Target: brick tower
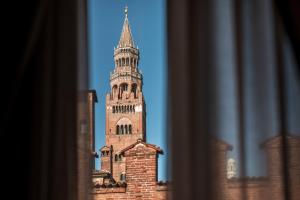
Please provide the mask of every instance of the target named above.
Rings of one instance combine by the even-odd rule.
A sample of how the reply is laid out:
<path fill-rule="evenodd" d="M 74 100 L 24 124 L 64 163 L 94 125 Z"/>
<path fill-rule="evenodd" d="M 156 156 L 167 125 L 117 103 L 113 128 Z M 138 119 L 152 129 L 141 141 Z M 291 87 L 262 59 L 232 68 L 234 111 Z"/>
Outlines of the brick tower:
<path fill-rule="evenodd" d="M 143 78 L 141 73 L 138 68 L 139 58 L 139 52 L 134 43 L 128 19 L 128 10 L 126 6 L 125 11 L 125 17 L 120 39 L 116 49 L 114 49 L 114 60 L 115 66 L 113 71 L 110 75 L 110 81 L 111 91 L 107 94 L 106 99 L 106 145 L 101 150 L 102 157 L 101 162 L 102 169 L 108 170 L 116 181 L 122 181 L 125 177 L 125 158 L 120 155 L 120 151 L 140 139 L 145 142 L 146 138 L 146 114 L 145 103 L 142 90 L 143 82 Z"/>

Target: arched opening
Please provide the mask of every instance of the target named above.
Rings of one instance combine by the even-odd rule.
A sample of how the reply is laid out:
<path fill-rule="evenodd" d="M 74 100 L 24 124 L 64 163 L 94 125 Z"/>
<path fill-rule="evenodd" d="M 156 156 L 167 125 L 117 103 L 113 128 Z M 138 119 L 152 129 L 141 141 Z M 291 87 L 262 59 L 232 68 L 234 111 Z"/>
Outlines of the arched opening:
<path fill-rule="evenodd" d="M 122 58 L 122 66 L 125 66 L 125 58 Z"/>
<path fill-rule="evenodd" d="M 124 127 L 125 126 L 121 125 L 121 132 L 122 136 L 124 133 Z"/>
<path fill-rule="evenodd" d="M 119 125 L 117 125 L 116 128 L 116 134 L 119 135 Z"/>
<path fill-rule="evenodd" d="M 114 61 L 116 62 L 116 66 L 118 66 L 119 62 L 118 60 Z"/>
<path fill-rule="evenodd" d="M 138 97 L 137 96 L 137 84 L 135 83 L 133 83 L 131 87 L 131 92 L 134 94 L 134 98 Z"/>
<path fill-rule="evenodd" d="M 128 90 L 128 84 L 126 83 L 122 83 L 120 86 L 120 91 L 119 98 L 123 98 L 122 97 L 123 92 Z"/>
<path fill-rule="evenodd" d="M 112 88 L 112 93 L 114 99 L 117 95 L 118 87 L 117 84 L 116 86 L 115 84 Z"/>
<path fill-rule="evenodd" d="M 134 67 L 136 67 L 136 59 L 134 59 Z"/>
<path fill-rule="evenodd" d="M 121 126 L 119 124 L 119 134 L 121 134 L 121 130 L 122 132 L 121 127 Z"/>
<path fill-rule="evenodd" d="M 129 58 L 126 58 L 126 66 L 129 66 Z"/>
<path fill-rule="evenodd" d="M 118 156 L 119 155 L 115 154 L 115 161 L 118 161 Z"/>
<path fill-rule="evenodd" d="M 130 123 L 129 128 L 129 134 L 132 134 L 132 125 Z"/>
<path fill-rule="evenodd" d="M 115 113 L 115 106 L 113 106 L 112 109 L 112 113 Z"/>
<path fill-rule="evenodd" d="M 121 135 L 126 134 L 131 134 L 132 132 L 132 123 L 128 118 L 124 117 L 120 119 L 119 120 L 116 124 L 116 127 L 119 127 L 119 132 L 117 132 Z M 127 106 L 124 106 L 124 110 L 126 107 Z"/>
<path fill-rule="evenodd" d="M 119 68 L 121 65 L 121 57 L 119 60 L 119 64 L 118 62 L 119 66 L 118 64 Z"/>
<path fill-rule="evenodd" d="M 130 61 L 130 66 L 133 66 L 133 58 L 131 58 Z"/>

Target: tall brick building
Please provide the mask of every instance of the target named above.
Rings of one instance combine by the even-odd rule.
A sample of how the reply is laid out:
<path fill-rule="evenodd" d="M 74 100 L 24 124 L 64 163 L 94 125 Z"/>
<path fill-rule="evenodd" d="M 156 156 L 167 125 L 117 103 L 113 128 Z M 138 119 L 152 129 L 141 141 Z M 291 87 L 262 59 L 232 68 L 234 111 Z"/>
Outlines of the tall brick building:
<path fill-rule="evenodd" d="M 146 105 L 143 93 L 143 77 L 139 70 L 139 50 L 135 45 L 132 35 L 128 19 L 126 7 L 123 27 L 118 45 L 114 50 L 114 61 L 115 65 L 110 77 L 110 82 L 111 90 L 106 97 L 106 118 L 105 145 L 100 149 L 101 159 L 101 170 L 94 170 L 93 175 L 93 184 L 92 199 L 97 200 L 116 200 L 121 199 L 142 200 L 165 200 L 170 194 L 170 186 L 163 182 L 157 181 L 157 161 L 159 154 L 164 153 L 159 147 L 147 143 L 146 138 Z M 291 136 L 285 137 L 278 136 L 266 141 L 262 146 L 267 154 L 268 172 L 267 177 L 253 178 L 235 178 L 227 177 L 227 151 L 232 150 L 232 146 L 221 140 L 217 139 L 211 139 L 210 143 L 211 149 L 211 171 L 213 180 L 211 182 L 213 190 L 212 195 L 212 199 L 228 200 L 241 200 L 244 196 L 248 200 L 264 200 L 268 199 L 279 200 L 284 200 L 283 173 L 282 165 L 285 161 L 288 168 L 289 191 L 290 199 L 295 200 L 300 197 L 300 138 Z M 91 147 L 94 152 L 94 115 L 94 104 L 97 100 L 96 95 L 93 90 L 89 95 L 89 120 Z M 287 155 L 288 159 L 283 162 L 282 157 L 282 144 L 287 144 L 288 148 Z"/>
<path fill-rule="evenodd" d="M 117 46 L 114 50 L 114 69 L 110 75 L 110 82 L 111 90 L 106 97 L 106 118 L 105 145 L 100 149 L 101 159 L 101 170 L 93 172 L 93 178 L 95 186 L 94 193 L 94 199 L 98 200 L 103 199 L 166 199 L 166 193 L 167 189 L 164 183 L 157 181 L 157 163 L 158 155 L 164 153 L 159 147 L 146 143 L 146 105 L 143 93 L 143 77 L 139 69 L 139 51 L 134 42 L 131 31 L 128 18 L 128 11 L 126 7 L 124 22 L 119 42 Z"/>

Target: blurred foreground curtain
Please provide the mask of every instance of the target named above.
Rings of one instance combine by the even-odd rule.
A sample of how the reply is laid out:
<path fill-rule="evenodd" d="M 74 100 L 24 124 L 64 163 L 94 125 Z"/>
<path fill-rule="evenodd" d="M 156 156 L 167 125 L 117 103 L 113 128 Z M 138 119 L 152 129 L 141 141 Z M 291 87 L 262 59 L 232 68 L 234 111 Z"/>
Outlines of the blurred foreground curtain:
<path fill-rule="evenodd" d="M 299 43 L 300 39 L 299 8 L 299 3 L 295 1 L 247 0 L 187 0 L 173 0 L 168 2 L 168 96 L 168 133 L 171 152 L 170 164 L 173 194 L 171 198 L 175 200 L 204 199 L 228 199 L 232 200 L 251 199 L 299 200 L 300 182 L 300 114 Z M 228 165 L 230 157 L 234 166 Z"/>
<path fill-rule="evenodd" d="M 84 104 L 85 98 L 81 98 L 82 91 L 87 90 L 87 71 L 86 0 L 31 0 L 29 1 L 19 1 L 5 2 L 4 9 L 8 11 L 3 20 L 2 26 L 4 35 L 2 45 L 5 55 L 2 61 L 9 64 L 3 66 L 1 76 L 1 90 L 6 98 L 2 98 L 1 127 L 1 149 L 4 153 L 2 157 L 2 178 L 3 188 L 2 195 L 9 199 L 56 200 L 88 199 L 89 173 L 88 165 L 77 165 L 86 147 L 77 140 L 84 134 L 85 125 L 83 120 L 81 125 L 78 121 L 79 100 Z M 82 152 L 78 152 L 81 147 Z"/>

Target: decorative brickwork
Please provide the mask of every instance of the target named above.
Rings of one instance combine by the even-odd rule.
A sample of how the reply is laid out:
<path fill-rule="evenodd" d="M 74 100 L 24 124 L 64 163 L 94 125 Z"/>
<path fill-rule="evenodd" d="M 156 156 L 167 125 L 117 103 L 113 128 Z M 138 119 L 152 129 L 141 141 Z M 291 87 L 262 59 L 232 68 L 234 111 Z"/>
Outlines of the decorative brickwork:
<path fill-rule="evenodd" d="M 142 91 L 143 81 L 142 75 L 138 69 L 139 57 L 139 51 L 135 46 L 132 36 L 127 15 L 128 11 L 126 7 L 125 14 L 125 18 L 119 43 L 114 52 L 115 67 L 110 76 L 111 91 L 106 97 L 106 145 L 100 149 L 101 161 L 101 170 L 93 172 L 93 184 L 92 199 L 97 200 L 165 200 L 172 197 L 170 185 L 157 180 L 158 158 L 159 154 L 163 154 L 163 152 L 159 147 L 146 143 L 146 105 Z M 288 195 L 290 200 L 297 200 L 300 196 L 300 138 L 288 136 L 284 138 L 279 136 L 266 141 L 262 146 L 266 150 L 268 166 L 268 176 L 256 178 L 227 178 L 227 151 L 232 150 L 232 146 L 221 140 L 215 138 L 211 139 L 209 145 L 211 151 L 207 161 L 211 167 L 207 175 L 213 179 L 209 182 L 211 190 L 210 192 L 212 200 L 238 200 L 242 199 L 253 200 L 264 200 L 268 199 L 277 200 L 285 200 L 284 185 L 288 184 Z M 95 97 L 90 94 L 89 119 L 93 122 L 89 124 L 89 128 L 94 127 L 94 107 Z M 94 145 L 92 140 L 95 135 L 91 128 L 88 140 L 91 141 L 91 149 Z M 289 174 L 287 180 L 282 176 L 285 174 Z M 283 166 L 286 166 L 287 171 L 283 171 Z M 288 149 L 284 153 L 283 149 Z"/>
<path fill-rule="evenodd" d="M 135 200 L 139 199 L 152 200 L 166 200 L 168 188 L 167 183 L 157 182 L 157 163 L 158 155 L 164 153 L 159 147 L 146 143 L 146 105 L 143 94 L 143 77 L 138 68 L 139 62 L 139 52 L 134 43 L 129 24 L 127 7 L 125 13 L 125 18 L 119 43 L 114 51 L 115 68 L 110 75 L 111 92 L 106 95 L 106 130 L 105 134 L 106 138 L 106 145 L 100 149 L 101 161 L 101 171 L 95 172 L 93 175 L 94 188 L 92 194 L 93 199 L 97 200 L 122 199 L 128 199 Z"/>

